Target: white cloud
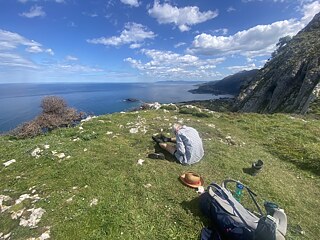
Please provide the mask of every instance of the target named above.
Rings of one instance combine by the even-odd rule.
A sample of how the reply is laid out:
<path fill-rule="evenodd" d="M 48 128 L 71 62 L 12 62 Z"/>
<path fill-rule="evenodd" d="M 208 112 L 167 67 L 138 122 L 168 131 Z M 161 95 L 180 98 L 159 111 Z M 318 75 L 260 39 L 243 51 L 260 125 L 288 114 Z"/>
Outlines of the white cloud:
<path fill-rule="evenodd" d="M 232 72 L 230 73 L 235 73 L 246 70 L 247 71 L 259 68 L 263 67 L 262 66 L 258 66 L 258 67 L 253 63 L 251 63 L 246 65 L 240 66 L 234 66 L 228 67 L 226 68 Z"/>
<path fill-rule="evenodd" d="M 246 56 L 265 56 L 270 54 L 275 50 L 276 44 L 280 38 L 288 35 L 292 36 L 298 33 L 314 16 L 314 15 L 320 11 L 320 1 L 313 1 L 312 3 L 304 4 L 300 10 L 302 12 L 303 16 L 300 21 L 296 19 L 291 19 L 282 21 L 278 21 L 268 25 L 258 25 L 249 29 L 237 32 L 236 34 L 228 36 L 218 36 L 204 33 L 200 34 L 195 37 L 191 47 L 188 50 L 189 53 L 196 54 L 212 55 L 219 54 L 217 55 L 240 54 Z"/>
<path fill-rule="evenodd" d="M 39 17 L 43 17 L 47 14 L 42 10 L 42 7 L 40 6 L 35 5 L 30 8 L 29 12 L 24 12 L 21 14 L 19 15 L 21 16 L 29 18 Z"/>
<path fill-rule="evenodd" d="M 0 51 L 7 51 L 15 49 L 22 45 L 28 47 L 25 49 L 27 52 L 34 53 L 40 53 L 45 52 L 51 55 L 53 55 L 54 54 L 52 49 L 44 49 L 41 44 L 35 41 L 27 39 L 20 35 L 16 33 L 11 32 L 0 29 Z"/>
<path fill-rule="evenodd" d="M 150 61 L 144 63 L 140 60 L 128 58 L 123 61 L 130 63 L 132 67 L 138 69 L 143 75 L 157 79 L 185 80 L 200 80 L 198 79 L 207 80 L 211 80 L 217 77 L 221 75 L 214 70 L 217 64 L 222 62 L 226 59 L 222 58 L 212 59 L 213 58 L 205 59 L 201 59 L 198 57 L 193 55 L 187 54 L 184 55 L 175 53 L 170 51 L 162 51 L 151 49 L 153 50 L 142 49 L 141 51 L 144 55 L 150 59 Z"/>
<path fill-rule="evenodd" d="M 233 35 L 229 36 L 217 36 L 203 33 L 195 37 L 189 52 L 203 54 L 208 55 L 223 54 L 234 54 L 236 53 L 248 56 L 254 56 L 265 55 L 269 54 L 274 51 L 275 45 L 281 37 L 289 35 L 291 36 L 296 34 L 303 26 L 300 22 L 293 19 L 289 19 L 291 20 L 280 21 L 267 25 L 258 25 L 254 27 L 247 30 L 240 31 Z"/>
<path fill-rule="evenodd" d="M 76 61 L 79 59 L 77 57 L 69 55 L 67 55 L 66 58 L 67 61 Z"/>
<path fill-rule="evenodd" d="M 176 44 L 175 43 L 174 48 L 176 48 L 186 45 L 186 43 L 184 42 L 180 42 Z"/>
<path fill-rule="evenodd" d="M 300 10 L 303 14 L 304 15 L 301 20 L 302 22 L 302 23 L 306 24 L 310 22 L 314 16 L 316 14 L 320 12 L 320 1 L 315 1 L 311 3 L 303 5 L 301 10 Z"/>
<path fill-rule="evenodd" d="M 159 1 L 155 1 L 153 7 L 148 10 L 149 15 L 157 19 L 158 23 L 163 24 L 173 24 L 179 28 L 181 32 L 190 30 L 191 26 L 207 21 L 214 18 L 218 16 L 218 10 L 212 11 L 201 12 L 197 6 L 189 6 L 181 8 L 175 7 L 177 6 L 172 6 L 168 3 L 160 4 Z"/>
<path fill-rule="evenodd" d="M 138 7 L 139 5 L 139 4 L 138 0 L 119 0 L 123 3 L 134 7 Z"/>
<path fill-rule="evenodd" d="M 142 45 L 138 43 L 134 43 L 130 45 L 130 48 L 133 49 L 141 48 Z"/>
<path fill-rule="evenodd" d="M 153 39 L 156 35 L 151 31 L 150 31 L 144 26 L 140 24 L 134 23 L 128 23 L 125 25 L 125 29 L 121 32 L 120 36 L 113 36 L 108 38 L 104 37 L 99 38 L 95 39 L 90 39 L 86 41 L 93 44 L 100 44 L 114 46 L 118 46 L 128 44 L 133 44 L 142 43 L 144 40 L 149 39 Z"/>
<path fill-rule="evenodd" d="M 232 12 L 237 10 L 233 7 L 231 6 L 227 8 L 227 12 Z"/>
<path fill-rule="evenodd" d="M 0 66 L 11 67 L 19 67 L 35 69 L 38 68 L 33 62 L 27 59 L 26 59 L 19 55 L 14 53 L 1 53 L 0 51 Z"/>

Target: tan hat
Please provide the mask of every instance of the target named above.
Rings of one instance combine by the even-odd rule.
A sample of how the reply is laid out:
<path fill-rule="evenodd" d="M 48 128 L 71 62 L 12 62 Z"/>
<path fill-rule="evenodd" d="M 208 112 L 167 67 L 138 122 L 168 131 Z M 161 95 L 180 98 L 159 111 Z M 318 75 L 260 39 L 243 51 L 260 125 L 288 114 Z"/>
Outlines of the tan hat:
<path fill-rule="evenodd" d="M 196 188 L 200 186 L 203 186 L 204 182 L 203 178 L 198 174 L 194 172 L 188 171 L 190 172 L 186 172 L 180 176 L 180 180 L 186 185 L 193 188 Z"/>

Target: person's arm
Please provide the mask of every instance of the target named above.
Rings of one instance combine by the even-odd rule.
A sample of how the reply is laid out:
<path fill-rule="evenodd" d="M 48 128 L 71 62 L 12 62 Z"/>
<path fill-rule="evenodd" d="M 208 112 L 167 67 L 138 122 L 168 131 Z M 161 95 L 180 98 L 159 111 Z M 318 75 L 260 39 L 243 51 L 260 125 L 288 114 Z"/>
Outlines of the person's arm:
<path fill-rule="evenodd" d="M 186 151 L 185 148 L 185 146 L 182 140 L 180 135 L 178 133 L 176 136 L 176 144 L 177 152 L 182 155 L 184 155 Z"/>

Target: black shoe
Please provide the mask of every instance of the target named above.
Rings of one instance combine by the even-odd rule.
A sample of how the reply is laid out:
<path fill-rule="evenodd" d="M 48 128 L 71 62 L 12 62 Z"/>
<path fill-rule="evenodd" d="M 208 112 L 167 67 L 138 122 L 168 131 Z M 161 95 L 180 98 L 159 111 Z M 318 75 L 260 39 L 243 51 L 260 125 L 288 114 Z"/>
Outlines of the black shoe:
<path fill-rule="evenodd" d="M 155 159 L 165 159 L 165 157 L 163 153 L 150 153 L 149 155 L 148 153 L 148 158 Z"/>
<path fill-rule="evenodd" d="M 171 142 L 171 138 L 165 137 L 162 133 L 160 136 L 163 142 Z"/>
<path fill-rule="evenodd" d="M 160 138 L 157 134 L 157 136 L 152 136 L 152 138 L 155 142 L 159 144 L 159 143 L 163 143 L 163 140 L 161 138 L 161 136 Z"/>

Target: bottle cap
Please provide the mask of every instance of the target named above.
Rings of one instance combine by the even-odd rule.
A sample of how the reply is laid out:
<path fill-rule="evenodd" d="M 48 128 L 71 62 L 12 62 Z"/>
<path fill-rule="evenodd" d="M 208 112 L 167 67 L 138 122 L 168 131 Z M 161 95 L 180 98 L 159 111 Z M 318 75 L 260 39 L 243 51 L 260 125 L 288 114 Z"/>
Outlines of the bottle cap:
<path fill-rule="evenodd" d="M 236 187 L 237 185 L 237 188 L 242 189 L 245 187 L 240 183 L 237 183 Z"/>

